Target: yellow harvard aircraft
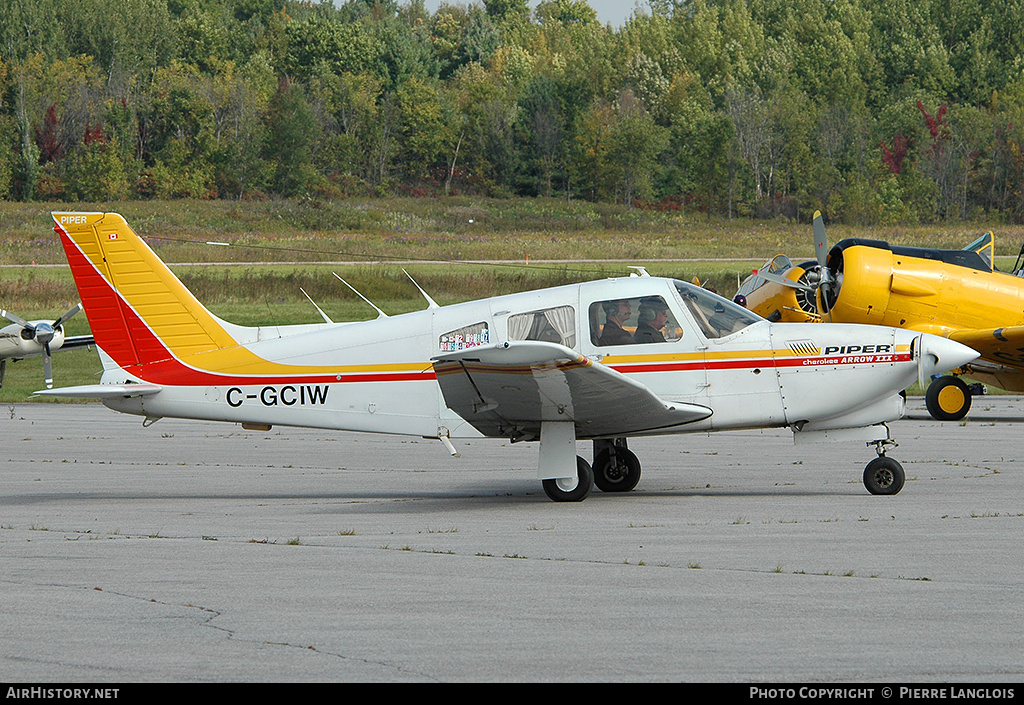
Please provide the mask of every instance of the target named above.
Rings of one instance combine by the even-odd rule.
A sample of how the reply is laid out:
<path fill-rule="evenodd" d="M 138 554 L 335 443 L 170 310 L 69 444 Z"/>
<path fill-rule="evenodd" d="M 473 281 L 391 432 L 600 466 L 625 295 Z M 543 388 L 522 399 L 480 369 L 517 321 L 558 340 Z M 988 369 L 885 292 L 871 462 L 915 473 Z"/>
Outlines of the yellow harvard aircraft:
<path fill-rule="evenodd" d="M 961 420 L 970 410 L 972 395 L 985 393 L 982 384 L 968 385 L 956 375 L 963 374 L 1006 390 L 1024 392 L 1024 256 L 1024 248 L 1011 274 L 999 271 L 994 266 L 992 232 L 986 234 L 960 251 L 892 246 L 882 241 L 847 238 L 828 250 L 820 211 L 814 218 L 816 260 L 795 265 L 785 254 L 776 256 L 742 283 L 737 294 L 751 310 L 774 321 L 821 321 L 872 324 L 897 327 L 940 336 L 966 344 L 980 353 L 979 358 L 925 384 L 927 409 L 936 420 Z"/>
<path fill-rule="evenodd" d="M 246 428 L 268 429 L 272 424 L 432 437 L 457 456 L 450 439 L 487 437 L 539 442 L 538 478 L 552 501 L 584 500 L 594 484 L 607 493 L 632 490 L 640 476 L 640 462 L 627 445 L 628 437 L 747 428 L 790 427 L 796 443 L 854 439 L 874 446 L 878 456 L 864 468 L 864 485 L 874 494 L 896 494 L 905 482 L 901 465 L 884 453 L 892 443 L 886 423 L 904 414 L 902 391 L 917 378 L 966 364 L 977 356 L 970 348 L 944 338 L 892 328 L 823 324 L 816 327 L 771 323 L 721 297 L 679 280 L 642 276 L 607 279 L 444 306 L 429 300 L 425 310 L 360 322 L 243 328 L 220 319 L 203 307 L 117 213 L 53 213 L 53 217 L 94 334 L 104 371 L 99 384 L 36 392 L 52 396 L 98 398 L 114 410 L 146 417 L 146 425 L 164 416 L 239 423 Z M 593 440 L 593 462 L 577 455 L 577 440 Z"/>

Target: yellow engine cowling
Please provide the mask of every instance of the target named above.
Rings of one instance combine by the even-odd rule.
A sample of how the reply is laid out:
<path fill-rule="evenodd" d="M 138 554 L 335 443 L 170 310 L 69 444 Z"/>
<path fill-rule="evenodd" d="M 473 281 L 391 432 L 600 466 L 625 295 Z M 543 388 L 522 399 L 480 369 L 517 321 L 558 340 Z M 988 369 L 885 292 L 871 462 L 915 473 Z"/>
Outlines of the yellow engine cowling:
<path fill-rule="evenodd" d="M 826 308 L 822 299 L 827 294 L 819 290 L 819 310 L 824 311 L 831 309 L 831 321 L 882 324 L 889 302 L 893 268 L 893 254 L 890 249 L 863 245 L 838 243 L 831 251 L 828 260 L 828 266 L 832 280 L 827 296 L 832 305 Z"/>

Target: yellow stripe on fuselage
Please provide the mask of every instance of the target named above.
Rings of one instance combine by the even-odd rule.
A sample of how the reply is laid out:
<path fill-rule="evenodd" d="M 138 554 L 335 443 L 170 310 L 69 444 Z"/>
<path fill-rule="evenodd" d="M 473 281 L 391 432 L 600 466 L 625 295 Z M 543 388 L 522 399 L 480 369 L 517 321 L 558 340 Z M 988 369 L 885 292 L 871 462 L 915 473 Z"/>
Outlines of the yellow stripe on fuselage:
<path fill-rule="evenodd" d="M 746 350 L 688 352 L 684 353 L 654 354 L 606 355 L 601 362 L 606 365 L 618 365 L 642 363 L 689 362 L 704 360 L 710 361 L 779 358 L 807 357 L 806 353 L 801 353 L 788 349 L 778 349 Z M 897 353 L 907 353 L 911 347 L 907 344 L 894 346 Z"/>

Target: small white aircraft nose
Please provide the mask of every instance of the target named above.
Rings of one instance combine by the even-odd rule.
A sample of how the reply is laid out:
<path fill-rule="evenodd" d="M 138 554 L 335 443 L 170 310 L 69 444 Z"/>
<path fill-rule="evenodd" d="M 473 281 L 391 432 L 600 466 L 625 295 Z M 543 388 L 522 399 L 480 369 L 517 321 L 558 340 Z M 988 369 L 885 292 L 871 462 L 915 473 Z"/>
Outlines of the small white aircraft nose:
<path fill-rule="evenodd" d="M 918 338 L 916 348 L 919 372 L 919 381 L 923 389 L 927 387 L 927 383 L 931 376 L 952 370 L 967 364 L 980 356 L 978 352 L 967 346 L 950 339 L 925 333 Z"/>

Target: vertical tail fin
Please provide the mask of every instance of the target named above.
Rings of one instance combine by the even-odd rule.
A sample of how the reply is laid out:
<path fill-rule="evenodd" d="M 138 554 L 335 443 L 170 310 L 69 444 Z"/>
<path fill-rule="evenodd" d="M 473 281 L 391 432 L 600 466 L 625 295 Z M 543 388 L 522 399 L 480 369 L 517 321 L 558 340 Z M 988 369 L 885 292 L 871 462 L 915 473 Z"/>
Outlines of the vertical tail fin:
<path fill-rule="evenodd" d="M 52 216 L 66 254 L 97 345 L 121 367 L 126 369 L 172 358 L 182 358 L 235 345 L 235 341 L 216 318 L 193 296 L 119 214 L 55 212 Z"/>

